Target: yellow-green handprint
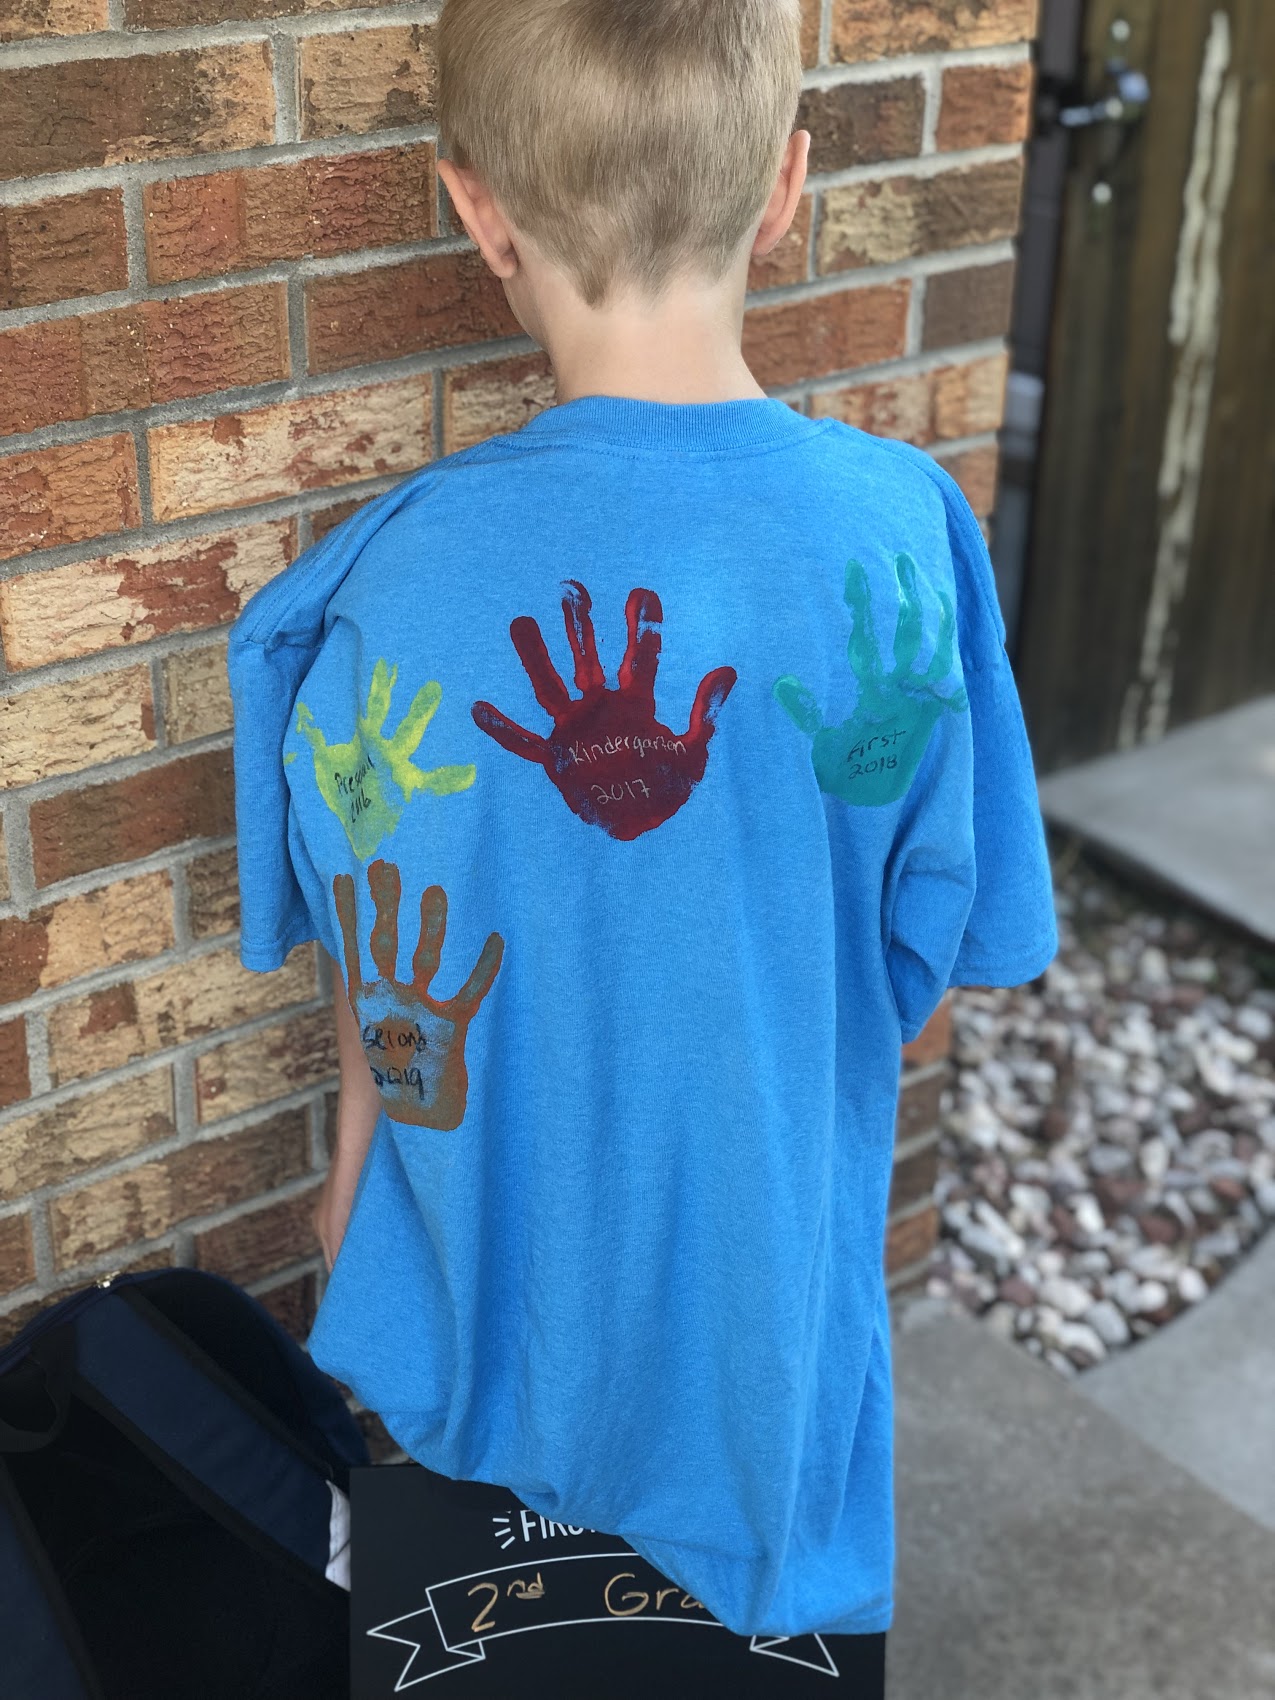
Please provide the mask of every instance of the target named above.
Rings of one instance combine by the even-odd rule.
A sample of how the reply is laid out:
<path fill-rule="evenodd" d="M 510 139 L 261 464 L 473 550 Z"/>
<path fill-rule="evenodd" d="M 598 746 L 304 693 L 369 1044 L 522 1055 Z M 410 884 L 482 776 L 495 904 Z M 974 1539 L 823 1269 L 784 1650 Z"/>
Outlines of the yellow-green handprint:
<path fill-rule="evenodd" d="M 366 862 L 397 827 L 408 802 L 419 790 L 443 797 L 469 789 L 477 778 L 474 764 L 443 766 L 426 771 L 416 767 L 412 759 L 442 699 L 442 688 L 436 681 L 424 684 L 392 736 L 383 734 L 398 671 L 382 659 L 375 663 L 365 711 L 357 719 L 355 735 L 349 742 L 329 744 L 308 707 L 298 701 L 296 731 L 311 746 L 318 790 L 341 823 L 358 858 Z"/>
<path fill-rule="evenodd" d="M 815 695 L 791 675 L 782 676 L 773 687 L 774 696 L 796 724 L 812 741 L 812 758 L 820 789 L 849 803 L 872 806 L 895 802 L 908 791 L 940 715 L 965 710 L 969 701 L 963 686 L 944 696 L 938 689 L 952 671 L 955 623 L 951 599 L 939 591 L 940 622 L 930 662 L 921 672 L 915 669 L 923 638 L 923 615 L 915 563 L 907 554 L 898 554 L 894 564 L 899 597 L 891 669 L 883 665 L 875 638 L 869 577 L 859 561 L 848 562 L 844 599 L 854 619 L 847 653 L 860 690 L 853 716 L 839 727 L 826 727 Z"/>

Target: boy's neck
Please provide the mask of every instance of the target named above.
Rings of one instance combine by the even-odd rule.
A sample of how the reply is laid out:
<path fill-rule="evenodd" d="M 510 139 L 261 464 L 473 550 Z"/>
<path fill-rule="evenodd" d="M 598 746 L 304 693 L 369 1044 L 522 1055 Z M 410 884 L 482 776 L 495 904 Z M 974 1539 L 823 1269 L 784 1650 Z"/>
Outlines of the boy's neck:
<path fill-rule="evenodd" d="M 765 397 L 744 360 L 741 345 L 745 280 L 733 277 L 720 283 L 676 282 L 656 303 L 626 294 L 591 309 L 569 288 L 540 294 L 541 321 L 539 330 L 553 366 L 559 403 L 594 394 L 668 403 L 704 403 Z"/>

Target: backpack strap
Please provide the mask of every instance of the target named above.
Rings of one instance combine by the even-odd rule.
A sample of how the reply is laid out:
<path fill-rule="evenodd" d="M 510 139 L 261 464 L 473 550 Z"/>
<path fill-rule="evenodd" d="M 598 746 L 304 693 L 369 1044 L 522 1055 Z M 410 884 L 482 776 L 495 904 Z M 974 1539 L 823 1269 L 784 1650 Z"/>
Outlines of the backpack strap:
<path fill-rule="evenodd" d="M 0 1578 L 0 1647 L 4 1664 L 4 1692 L 8 1700 L 106 1700 L 78 1627 L 42 1543 L 13 1484 L 7 1467 L 0 1457 Z"/>

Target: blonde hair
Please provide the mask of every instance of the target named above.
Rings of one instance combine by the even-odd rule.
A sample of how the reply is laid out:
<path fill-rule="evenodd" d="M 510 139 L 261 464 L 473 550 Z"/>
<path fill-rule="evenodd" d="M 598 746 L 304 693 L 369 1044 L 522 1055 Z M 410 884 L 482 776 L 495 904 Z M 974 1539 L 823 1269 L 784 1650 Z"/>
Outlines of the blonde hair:
<path fill-rule="evenodd" d="M 656 296 L 672 276 L 697 272 L 720 279 L 766 206 L 796 114 L 801 79 L 800 0 L 446 0 L 438 32 L 440 131 L 449 157 L 478 171 L 513 224 L 570 276 L 586 302 L 595 306 L 619 283 Z"/>

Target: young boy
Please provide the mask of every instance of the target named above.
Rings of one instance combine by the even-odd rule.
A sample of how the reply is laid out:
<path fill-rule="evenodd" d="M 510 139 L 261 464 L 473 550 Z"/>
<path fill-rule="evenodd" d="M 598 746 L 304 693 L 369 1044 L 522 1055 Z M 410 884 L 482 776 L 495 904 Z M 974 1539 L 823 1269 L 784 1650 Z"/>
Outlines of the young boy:
<path fill-rule="evenodd" d="M 803 187 L 808 135 L 791 132 L 800 81 L 798 0 L 447 0 L 439 34 L 444 180 L 461 219 L 554 369 L 559 403 L 516 432 L 437 461 L 366 506 L 252 600 L 232 633 L 244 964 L 265 971 L 316 937 L 337 961 L 341 1086 L 337 1145 L 318 1218 L 332 1273 L 309 1345 L 317 1362 L 356 1391 L 415 1459 L 448 1476 L 503 1484 L 546 1518 L 618 1534 L 738 1634 L 882 1633 L 892 1616 L 891 1363 L 882 1252 L 901 1051 L 954 983 L 1016 984 L 1042 973 L 1056 947 L 1049 878 L 1027 744 L 982 534 L 954 482 L 924 454 L 766 399 L 740 355 L 746 270 L 786 232 Z"/>

